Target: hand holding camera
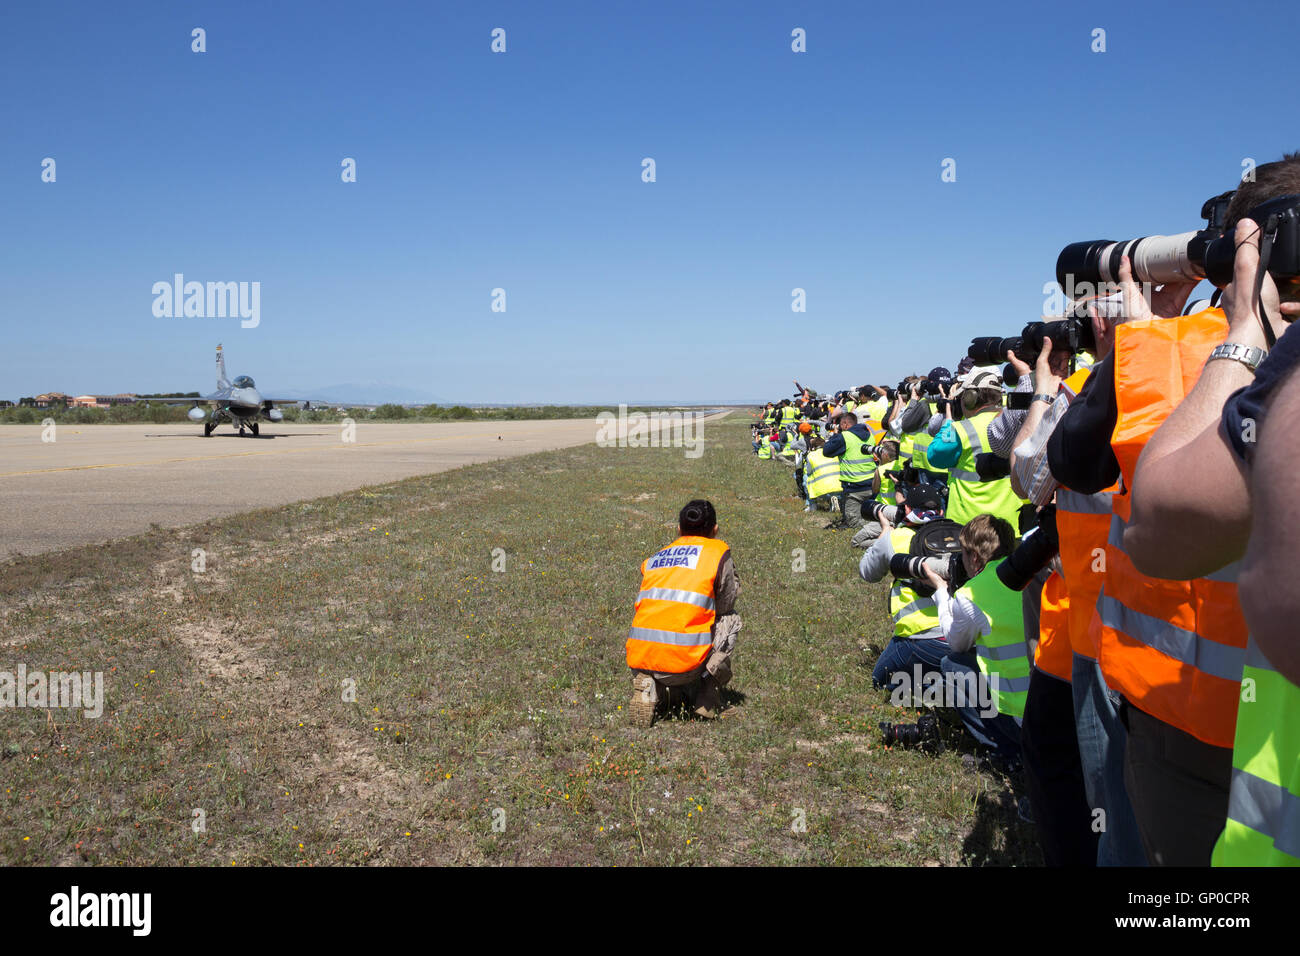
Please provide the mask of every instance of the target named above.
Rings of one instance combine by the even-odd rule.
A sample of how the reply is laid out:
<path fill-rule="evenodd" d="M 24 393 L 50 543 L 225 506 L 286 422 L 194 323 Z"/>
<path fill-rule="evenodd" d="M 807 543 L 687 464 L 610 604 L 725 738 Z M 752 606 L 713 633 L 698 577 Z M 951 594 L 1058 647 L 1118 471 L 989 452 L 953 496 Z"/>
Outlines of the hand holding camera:
<path fill-rule="evenodd" d="M 1283 333 L 1288 323 L 1300 315 L 1300 303 L 1294 302 L 1281 303 L 1277 286 L 1272 276 L 1267 272 L 1260 276 L 1260 244 L 1261 232 L 1257 222 L 1245 217 L 1238 222 L 1235 235 L 1236 247 L 1233 280 L 1225 289 L 1222 304 L 1230 326 L 1229 340 L 1234 343 L 1268 349 L 1269 344 L 1259 317 L 1261 312 L 1269 323 L 1275 339 Z M 1258 285 L 1258 303 L 1255 295 Z"/>

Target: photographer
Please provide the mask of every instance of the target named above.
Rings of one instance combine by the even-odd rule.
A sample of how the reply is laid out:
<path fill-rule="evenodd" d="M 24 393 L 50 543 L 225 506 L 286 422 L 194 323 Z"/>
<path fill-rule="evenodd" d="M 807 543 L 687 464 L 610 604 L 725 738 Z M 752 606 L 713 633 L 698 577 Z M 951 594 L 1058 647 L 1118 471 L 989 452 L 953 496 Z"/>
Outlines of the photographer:
<path fill-rule="evenodd" d="M 855 413 L 847 412 L 841 416 L 839 430 L 827 440 L 822 452 L 827 458 L 839 458 L 843 519 L 844 525 L 856 530 L 865 523 L 862 513 L 863 505 L 877 494 L 880 484 L 875 461 L 871 452 L 872 435 L 866 426 L 859 422 Z"/>
<path fill-rule="evenodd" d="M 827 458 L 823 452 L 824 440 L 818 436 L 813 436 L 808 439 L 809 452 L 804 460 L 802 469 L 805 497 L 805 512 L 814 512 L 820 504 L 838 500 L 842 487 L 839 476 L 839 462 L 832 458 Z"/>
<path fill-rule="evenodd" d="M 989 716 L 977 701 L 967 699 L 956 706 L 966 728 L 979 743 L 993 751 L 995 763 L 1005 772 L 1017 772 L 1021 763 L 1020 727 L 1028 685 L 1031 653 L 1025 641 L 1021 594 L 1002 583 L 997 570 L 1014 548 L 1015 534 L 1009 522 L 990 514 L 980 514 L 968 521 L 960 531 L 961 561 L 968 580 L 950 596 L 947 582 L 928 567 L 925 574 L 933 590 L 941 634 L 950 648 L 941 665 L 947 686 L 977 687 L 976 667 L 991 694 L 997 716 Z"/>
<path fill-rule="evenodd" d="M 1223 309 L 1206 309 L 1187 316 L 1177 315 L 1191 285 L 1161 288 L 1166 304 L 1145 305 L 1126 255 L 1118 268 L 1128 321 L 1117 327 L 1112 354 L 1099 365 L 1049 441 L 1049 460 L 1055 477 L 1076 490 L 1097 491 L 1096 480 L 1123 474 L 1123 489 L 1112 498 L 1114 517 L 1103 555 L 1106 574 L 1097 607 L 1099 664 L 1107 682 L 1121 693 L 1120 716 L 1127 730 L 1126 744 L 1109 748 L 1108 760 L 1121 756 L 1127 795 L 1134 810 L 1146 856 L 1154 864 L 1205 865 L 1226 810 L 1246 633 L 1235 585 L 1221 576 L 1166 580 L 1142 574 L 1126 550 L 1132 544 L 1141 550 L 1146 530 L 1131 540 L 1125 531 L 1132 516 L 1138 459 L 1147 443 L 1196 382 L 1202 366 L 1230 332 Z M 1255 184 L 1244 184 L 1227 208 L 1226 224 L 1230 231 L 1250 207 L 1248 186 L 1267 188 L 1275 171 L 1264 165 Z M 1172 555 L 1189 527 L 1169 530 L 1160 547 Z M 1171 479 L 1184 487 L 1189 474 L 1204 475 L 1204 462 Z M 1143 493 L 1160 491 L 1161 481 L 1142 478 Z M 1077 466 L 1078 457 L 1095 449 L 1092 468 Z M 1179 419 L 1192 421 L 1200 412 L 1198 399 Z M 1213 489 L 1219 504 L 1234 506 Z M 1230 282 L 1224 302 L 1235 297 Z M 1184 564 L 1179 574 L 1198 573 Z M 1207 369 L 1232 363 L 1210 362 Z"/>
<path fill-rule="evenodd" d="M 1008 406 L 990 425 L 988 431 L 990 450 L 1000 457 L 1011 459 L 1011 454 L 1017 438 L 1030 411 Z M 1034 371 L 1012 351 L 1007 351 L 1006 357 L 1016 376 L 1017 381 L 1010 394 L 1020 395 L 1034 392 Z M 1064 351 L 1064 357 L 1060 364 L 1063 367 L 1068 364 L 1070 353 Z"/>
<path fill-rule="evenodd" d="M 884 531 L 859 562 L 859 572 L 864 581 L 876 583 L 892 572 L 895 578 L 889 597 L 889 610 L 894 623 L 894 636 L 879 658 L 873 670 L 873 687 L 889 687 L 893 673 L 910 671 L 918 664 L 924 673 L 939 673 L 941 660 L 948 652 L 948 644 L 942 638 L 936 605 L 929 593 L 928 579 L 919 577 L 921 564 L 942 578 L 950 574 L 949 558 L 914 556 L 909 554 L 917 529 L 942 517 L 942 506 L 930 485 L 918 485 L 910 490 L 904 503 L 891 512 L 903 522 L 894 528 L 887 514 L 891 509 L 877 503 L 871 507 L 872 517 L 882 524 Z"/>
<path fill-rule="evenodd" d="M 927 449 L 927 460 L 930 467 L 949 469 L 947 514 L 953 521 L 964 522 L 981 513 L 995 514 L 1015 526 L 1022 503 L 1013 490 L 1007 477 L 983 479 L 978 469 L 977 456 L 992 454 L 989 441 L 988 428 L 1002 410 L 1001 380 L 997 374 L 986 370 L 973 369 L 957 381 L 952 399 L 960 399 L 963 414 L 960 421 L 947 420 Z"/>
<path fill-rule="evenodd" d="M 1300 332 L 1293 325 L 1284 333 L 1259 368 L 1255 382 L 1232 395 L 1223 412 L 1223 431 L 1232 438 L 1234 453 L 1242 463 L 1249 483 L 1246 495 L 1255 518 L 1240 573 L 1240 596 L 1250 632 L 1243 677 L 1256 692 L 1241 697 L 1233 751 L 1233 772 L 1227 821 L 1211 857 L 1215 866 L 1300 866 L 1300 849 L 1291 835 L 1300 832 L 1300 744 L 1294 731 L 1300 711 L 1300 648 L 1294 624 L 1300 614 L 1300 591 L 1278 583 L 1278 569 L 1293 565 L 1296 536 L 1295 501 L 1300 500 L 1299 433 L 1292 425 L 1300 411 Z M 1259 430 L 1256 443 L 1241 441 L 1244 420 L 1254 420 Z M 1297 312 L 1284 301 L 1279 310 L 1283 315 Z"/>

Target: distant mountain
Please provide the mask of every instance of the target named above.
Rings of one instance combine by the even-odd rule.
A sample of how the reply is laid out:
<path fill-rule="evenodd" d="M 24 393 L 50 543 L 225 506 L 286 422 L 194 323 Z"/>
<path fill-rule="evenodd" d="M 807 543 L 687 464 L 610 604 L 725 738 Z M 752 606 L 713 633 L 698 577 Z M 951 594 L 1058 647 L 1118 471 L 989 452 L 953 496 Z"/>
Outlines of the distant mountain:
<path fill-rule="evenodd" d="M 374 405 L 387 403 L 400 404 L 449 404 L 446 400 L 420 389 L 379 383 L 343 383 L 312 388 L 307 390 L 297 389 L 278 389 L 274 397 L 307 400 L 330 404 Z"/>

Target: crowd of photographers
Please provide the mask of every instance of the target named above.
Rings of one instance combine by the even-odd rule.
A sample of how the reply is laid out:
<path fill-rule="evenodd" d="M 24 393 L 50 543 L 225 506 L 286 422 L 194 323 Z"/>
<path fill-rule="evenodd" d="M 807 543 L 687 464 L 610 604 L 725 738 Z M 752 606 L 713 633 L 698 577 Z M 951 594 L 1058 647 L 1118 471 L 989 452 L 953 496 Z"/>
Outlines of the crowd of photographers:
<path fill-rule="evenodd" d="M 1288 423 L 1300 415 L 1300 335 L 1289 324 L 1300 312 L 1300 153 L 1257 168 L 1253 179 L 1205 204 L 1206 228 L 1178 236 L 1074 244 L 1062 251 L 1056 271 L 1067 300 L 1064 318 L 1029 324 L 1018 338 L 976 338 L 956 370 L 909 376 L 893 388 L 868 386 L 822 395 L 795 382 L 798 397 L 768 404 L 753 434 L 756 454 L 790 464 L 805 511 L 825 510 L 861 550 L 857 573 L 868 582 L 890 579 L 889 608 L 895 634 L 873 667 L 873 681 L 933 709 L 913 725 L 881 725 L 887 741 L 934 751 L 947 713 L 975 738 L 980 761 L 1006 773 L 1023 773 L 1027 806 L 1049 865 L 1300 865 L 1300 595 L 1289 571 L 1300 520 L 1300 436 Z M 1217 288 L 1211 299 L 1187 304 L 1202 277 Z"/>

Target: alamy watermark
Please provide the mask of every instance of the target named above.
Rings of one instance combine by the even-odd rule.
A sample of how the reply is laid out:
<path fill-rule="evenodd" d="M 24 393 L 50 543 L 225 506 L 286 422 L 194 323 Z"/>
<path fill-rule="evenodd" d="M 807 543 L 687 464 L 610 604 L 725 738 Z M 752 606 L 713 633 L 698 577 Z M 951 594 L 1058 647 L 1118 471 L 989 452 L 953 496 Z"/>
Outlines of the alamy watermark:
<path fill-rule="evenodd" d="M 260 281 L 220 282 L 186 282 L 183 273 L 176 273 L 171 283 L 164 281 L 155 282 L 152 287 L 154 298 L 152 309 L 154 316 L 159 318 L 186 317 L 209 318 L 240 317 L 242 328 L 256 328 L 260 323 Z"/>
<path fill-rule="evenodd" d="M 912 672 L 898 671 L 890 676 L 890 700 L 892 705 L 899 707 L 925 706 L 930 707 L 975 707 L 982 717 L 989 719 L 997 716 L 998 711 L 987 682 L 980 679 L 980 673 L 974 670 L 958 674 L 953 672 L 938 673 L 931 671 L 925 674 L 920 663 L 913 665 Z"/>
<path fill-rule="evenodd" d="M 663 412 L 629 412 L 626 404 L 620 404 L 618 415 L 608 410 L 596 415 L 600 426 L 596 440 L 598 447 L 657 448 L 686 448 L 685 457 L 692 459 L 702 456 L 704 449 L 700 413 L 679 411 Z"/>
<path fill-rule="evenodd" d="M 19 664 L 16 671 L 0 671 L 0 708 L 33 709 L 82 709 L 85 717 L 98 719 L 103 713 L 103 672 L 28 671 L 25 664 Z"/>

